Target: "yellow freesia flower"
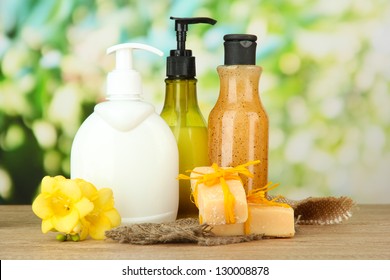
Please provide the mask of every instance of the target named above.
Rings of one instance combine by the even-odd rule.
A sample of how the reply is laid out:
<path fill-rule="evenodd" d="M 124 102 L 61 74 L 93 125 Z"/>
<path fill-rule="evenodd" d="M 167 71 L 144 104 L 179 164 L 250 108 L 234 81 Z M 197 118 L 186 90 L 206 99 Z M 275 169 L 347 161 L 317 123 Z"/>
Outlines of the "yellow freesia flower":
<path fill-rule="evenodd" d="M 42 219 L 42 232 L 46 233 L 51 230 L 70 234 L 74 233 L 74 229 L 78 226 L 80 220 L 92 211 L 95 205 L 87 198 L 83 194 L 80 188 L 75 181 L 67 179 L 62 176 L 53 177 L 47 176 L 43 178 L 41 185 L 41 193 L 37 196 L 32 205 L 32 210 L 38 217 Z"/>
<path fill-rule="evenodd" d="M 121 218 L 118 212 L 114 207 L 114 200 L 112 190 L 108 188 L 97 190 L 94 185 L 82 179 L 67 179 L 62 176 L 51 177 L 47 176 L 43 178 L 41 185 L 41 192 L 34 201 L 32 207 L 33 211 L 38 217 L 42 219 L 42 232 L 46 234 L 49 230 L 63 232 L 56 239 L 63 241 L 69 238 L 75 241 L 86 239 L 89 235 L 94 239 L 104 239 L 106 231 L 121 224 Z"/>
<path fill-rule="evenodd" d="M 118 212 L 114 207 L 114 200 L 112 190 L 108 188 L 103 188 L 98 191 L 93 185 L 87 182 L 80 179 L 76 179 L 83 193 L 87 198 L 93 202 L 94 208 L 92 212 L 85 216 L 82 222 L 85 228 L 88 228 L 88 232 L 90 236 L 94 239 L 105 239 L 105 231 L 109 230 L 114 227 L 119 226 L 121 222 L 121 218 Z"/>

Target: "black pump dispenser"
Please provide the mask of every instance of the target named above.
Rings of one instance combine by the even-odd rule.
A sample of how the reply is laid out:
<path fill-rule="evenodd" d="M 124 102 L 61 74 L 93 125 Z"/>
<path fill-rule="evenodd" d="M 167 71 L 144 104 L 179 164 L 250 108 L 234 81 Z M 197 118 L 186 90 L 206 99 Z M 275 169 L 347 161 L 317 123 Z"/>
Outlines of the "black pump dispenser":
<path fill-rule="evenodd" d="M 225 40 L 224 45 L 225 50 L 224 65 L 256 65 L 256 50 L 257 42 L 256 44 L 257 36 L 249 34 L 229 34 L 225 35 L 223 39 Z"/>
<path fill-rule="evenodd" d="M 195 57 L 192 56 L 192 50 L 187 50 L 185 45 L 188 28 L 188 25 L 191 24 L 204 23 L 214 25 L 216 22 L 216 20 L 210 18 L 204 17 L 184 18 L 172 17 L 171 15 L 170 19 L 175 20 L 175 27 L 177 43 L 177 50 L 170 50 L 170 55 L 167 59 L 167 64 L 166 71 L 168 77 L 183 78 L 192 78 L 196 76 L 196 72 Z"/>

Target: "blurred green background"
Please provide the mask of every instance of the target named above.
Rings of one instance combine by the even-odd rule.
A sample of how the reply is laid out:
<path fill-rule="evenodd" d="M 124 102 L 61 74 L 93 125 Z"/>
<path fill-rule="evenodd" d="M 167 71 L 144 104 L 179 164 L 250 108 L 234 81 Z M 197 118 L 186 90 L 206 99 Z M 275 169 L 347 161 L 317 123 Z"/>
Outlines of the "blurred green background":
<path fill-rule="evenodd" d="M 345 0 L 331 1 L 297 0 L 293 1 L 265 0 L 134 1 L 50 0 L 0 0 L 0 204 L 30 204 L 43 176 L 61 174 L 69 177 L 69 155 L 73 138 L 82 121 L 91 113 L 95 104 L 104 98 L 106 73 L 113 68 L 113 57 L 104 55 L 110 45 L 126 42 L 143 42 L 159 48 L 167 55 L 176 46 L 174 26 L 169 17 L 208 16 L 219 21 L 215 26 L 198 25 L 190 26 L 187 44 L 197 58 L 198 97 L 201 109 L 206 119 L 218 96 L 219 82 L 216 67 L 223 63 L 223 35 L 229 33 L 250 33 L 258 36 L 257 64 L 264 68 L 260 83 L 261 97 L 270 119 L 269 179 L 282 184 L 276 191 L 290 198 L 300 199 L 309 196 L 347 195 L 361 203 L 390 203 L 390 52 L 390 2 L 386 0 Z M 165 59 L 138 51 L 135 55 L 137 67 L 144 79 L 144 98 L 155 105 L 158 113 L 161 109 L 164 97 Z"/>

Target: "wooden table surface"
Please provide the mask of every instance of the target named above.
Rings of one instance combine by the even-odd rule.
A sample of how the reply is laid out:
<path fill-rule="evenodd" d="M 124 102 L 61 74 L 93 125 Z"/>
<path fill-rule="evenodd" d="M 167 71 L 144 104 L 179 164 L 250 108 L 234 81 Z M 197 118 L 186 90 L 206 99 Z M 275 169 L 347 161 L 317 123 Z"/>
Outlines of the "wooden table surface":
<path fill-rule="evenodd" d="M 40 227 L 41 220 L 34 215 L 30 205 L 19 206 L 15 205 L 10 206 L 0 205 L 0 259 L 20 259 L 24 260 L 35 259 L 81 259 L 102 260 L 118 259 L 123 260 L 140 259 L 166 259 L 170 260 L 183 259 L 264 259 L 268 260 L 303 259 L 327 260 L 356 259 L 375 259 L 390 260 L 390 205 L 360 205 L 354 209 L 352 218 L 342 224 L 321 226 L 299 226 L 295 237 L 288 239 L 267 239 L 245 243 L 210 247 L 206 247 L 190 244 L 172 244 L 150 245 L 146 246 L 138 245 L 120 244 L 113 241 L 106 241 L 87 240 L 80 242 L 60 242 L 55 239 L 56 233 L 42 234 Z"/>

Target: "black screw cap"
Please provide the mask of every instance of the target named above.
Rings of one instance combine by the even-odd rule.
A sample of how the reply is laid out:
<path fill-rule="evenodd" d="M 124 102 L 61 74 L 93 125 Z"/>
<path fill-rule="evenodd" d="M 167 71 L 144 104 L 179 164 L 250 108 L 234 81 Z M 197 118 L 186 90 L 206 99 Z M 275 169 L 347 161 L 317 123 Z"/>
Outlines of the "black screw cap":
<path fill-rule="evenodd" d="M 224 41 L 224 47 L 225 51 L 224 62 L 225 65 L 256 65 L 256 50 L 257 42 L 256 44 L 257 36 L 249 34 L 228 34 L 223 37 Z"/>

